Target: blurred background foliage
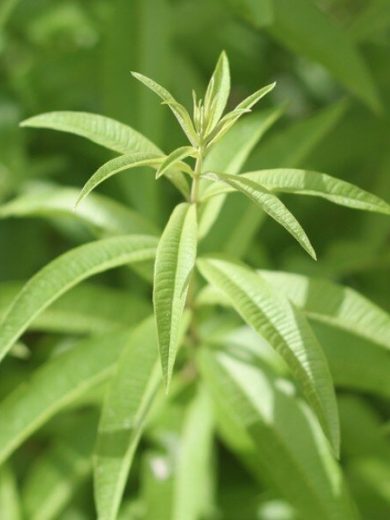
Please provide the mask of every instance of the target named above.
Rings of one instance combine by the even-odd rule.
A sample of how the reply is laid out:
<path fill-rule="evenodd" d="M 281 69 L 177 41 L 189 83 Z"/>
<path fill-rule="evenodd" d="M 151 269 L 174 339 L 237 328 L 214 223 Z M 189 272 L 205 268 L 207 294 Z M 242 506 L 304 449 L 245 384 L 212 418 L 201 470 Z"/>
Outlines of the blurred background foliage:
<path fill-rule="evenodd" d="M 80 187 L 110 153 L 76 137 L 44 131 L 21 130 L 17 124 L 26 117 L 51 110 L 77 110 L 101 113 L 129 124 L 144 133 L 168 152 L 184 141 L 168 110 L 130 76 L 130 70 L 137 70 L 158 80 L 189 106 L 192 87 L 201 94 L 221 50 L 226 49 L 231 63 L 233 87 L 231 105 L 262 85 L 277 80 L 277 87 L 261 106 L 258 114 L 279 106 L 280 113 L 251 154 L 244 170 L 289 166 L 322 171 L 354 183 L 390 201 L 390 4 L 389 0 L 2 0 L 0 4 L 0 201 L 3 206 L 16 196 L 54 185 Z M 390 232 L 388 218 L 350 211 L 310 197 L 287 201 L 306 229 L 320 258 L 317 264 L 305 256 L 282 229 L 243 206 L 233 195 L 203 245 L 203 250 L 224 249 L 227 235 L 235 237 L 227 252 L 247 260 L 253 266 L 322 276 L 353 287 L 390 311 Z M 91 442 L 83 435 L 76 439 L 69 434 L 76 427 L 86 432 L 84 424 L 96 421 L 95 413 L 63 414 L 48 424 L 12 461 L 30 518 L 91 518 L 91 489 L 88 455 Z M 353 380 L 339 384 L 340 409 L 343 432 L 343 465 L 364 519 L 390 519 L 390 460 L 388 411 L 389 384 L 352 394 Z M 36 212 L 11 219 L 0 207 L 0 301 L 12 282 L 25 280 L 58 254 L 92 237 L 91 230 L 70 217 Z M 223 477 L 218 495 L 223 519 L 294 519 L 287 505 L 269 491 L 261 492 L 246 469 L 220 446 L 218 453 Z M 140 174 L 111 180 L 101 190 L 143 214 L 161 228 L 178 198 L 165 180 L 155 182 L 153 176 Z M 45 359 L 58 338 L 31 332 L 29 340 L 40 346 L 27 360 L 12 358 L 2 366 L 0 389 L 2 397 Z M 170 454 L 155 451 L 153 443 L 145 447 L 136 472 L 140 494 L 155 502 L 157 496 L 169 496 L 169 482 L 158 483 L 150 470 Z M 67 472 L 59 506 L 45 516 L 34 516 L 37 507 L 32 474 L 38 483 L 45 468 L 51 468 L 50 492 L 62 470 Z M 140 294 L 150 291 L 144 282 L 123 270 L 100 280 L 118 287 L 135 286 Z M 142 518 L 142 506 L 133 500 L 122 518 Z M 12 493 L 12 474 L 3 470 L 1 489 Z M 181 402 L 172 404 L 172 425 L 179 415 Z M 150 510 L 148 518 L 160 518 Z"/>

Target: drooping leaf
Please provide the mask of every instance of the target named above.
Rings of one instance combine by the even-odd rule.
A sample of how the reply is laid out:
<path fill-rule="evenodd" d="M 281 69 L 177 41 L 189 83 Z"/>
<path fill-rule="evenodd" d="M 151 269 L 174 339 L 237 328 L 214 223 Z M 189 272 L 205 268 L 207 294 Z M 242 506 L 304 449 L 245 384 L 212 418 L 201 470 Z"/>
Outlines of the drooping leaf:
<path fill-rule="evenodd" d="M 132 154 L 119 156 L 109 161 L 100 167 L 90 178 L 84 186 L 77 200 L 76 205 L 77 205 L 94 189 L 103 182 L 114 175 L 123 171 L 139 167 L 146 166 L 157 168 L 161 163 L 163 159 L 158 154 L 140 153 L 137 152 Z"/>
<path fill-rule="evenodd" d="M 94 458 L 94 485 L 98 517 L 107 520 L 114 520 L 117 516 L 128 474 L 143 428 L 147 414 L 159 385 L 161 379 L 158 362 L 157 338 L 155 328 L 154 318 L 152 317 L 141 324 L 131 333 L 126 346 L 119 357 L 116 370 L 110 381 L 109 388 L 103 406 L 98 431 L 97 443 Z"/>
<path fill-rule="evenodd" d="M 62 255 L 47 265 L 27 282 L 10 307 L 1 324 L 0 335 L 0 359 L 4 357 L 9 349 L 36 317 L 60 296 L 86 278 L 115 267 L 153 258 L 156 250 L 156 238 L 142 235 L 129 235 L 100 240 L 80 246 Z"/>
<path fill-rule="evenodd" d="M 229 62 L 226 53 L 222 52 L 219 58 L 215 69 L 212 75 L 205 94 L 205 104 L 204 104 L 206 115 L 209 115 L 208 127 L 207 130 L 211 131 L 220 119 L 226 107 L 230 92 L 230 75 Z"/>
<path fill-rule="evenodd" d="M 171 94 L 163 87 L 151 79 L 137 72 L 132 72 L 133 77 L 155 92 L 172 111 L 179 123 L 185 133 L 193 146 L 197 146 L 197 136 L 191 119 L 186 109 L 181 104 L 177 102 Z"/>
<path fill-rule="evenodd" d="M 178 148 L 168 155 L 164 161 L 160 165 L 156 173 L 156 178 L 160 177 L 168 170 L 173 166 L 177 165 L 177 163 L 183 159 L 193 155 L 197 152 L 193 147 L 189 146 L 184 146 Z M 189 168 L 189 173 L 192 170 Z"/>
<path fill-rule="evenodd" d="M 181 436 L 179 454 L 175 476 L 172 520 L 198 520 L 209 514 L 212 507 L 213 495 L 212 466 L 213 430 L 213 411 L 209 395 L 201 388 L 195 398 L 188 408 Z"/>
<path fill-rule="evenodd" d="M 206 259 L 202 258 L 198 262 L 199 269 L 208 282 L 217 288 L 249 325 L 261 336 L 281 355 L 289 367 L 297 382 L 301 387 L 306 398 L 317 415 L 336 453 L 339 449 L 339 441 L 337 407 L 330 372 L 324 355 L 316 338 L 302 313 L 289 304 L 288 300 L 282 297 L 260 276 L 248 268 L 220 259 Z"/>
<path fill-rule="evenodd" d="M 386 312 L 351 288 L 344 287 L 323 279 L 309 277 L 297 274 L 261 270 L 260 275 L 280 293 L 291 300 L 295 305 L 303 310 L 311 319 L 321 321 L 363 337 L 388 349 L 390 348 L 390 316 Z"/>
<path fill-rule="evenodd" d="M 234 190 L 239 191 L 261 207 L 264 211 L 285 228 L 298 242 L 306 251 L 309 255 L 316 259 L 316 254 L 305 232 L 299 223 L 278 197 L 258 183 L 243 176 L 237 176 L 213 172 L 205 175 L 212 180 L 221 181 L 234 189 Z"/>
<path fill-rule="evenodd" d="M 185 305 L 190 277 L 195 263 L 197 240 L 197 232 L 196 209 L 195 205 L 183 203 L 176 207 L 171 216 L 162 235 L 157 249 L 155 265 L 153 299 L 157 323 L 158 338 L 161 363 L 165 382 L 168 387 L 172 374 L 176 355 L 178 338 L 181 320 Z"/>
<path fill-rule="evenodd" d="M 302 519 L 309 520 L 319 517 L 323 520 L 340 519 L 351 520 L 357 518 L 357 514 L 349 496 L 341 471 L 331 453 L 327 441 L 307 407 L 286 389 L 281 380 L 270 373 L 269 369 L 249 353 L 212 351 L 204 348 L 200 355 L 200 364 L 203 376 L 216 402 L 228 420 L 246 435 L 247 442 L 246 449 L 255 465 L 267 474 L 280 493 L 292 504 Z"/>
<path fill-rule="evenodd" d="M 345 31 L 340 28 L 314 3 L 309 0 L 295 0 L 292 12 L 290 0 L 273 0 L 274 14 L 274 22 L 267 29 L 274 37 L 294 52 L 304 56 L 321 64 L 353 93 L 374 109 L 378 109 L 380 105 L 377 89 L 366 64 Z"/>
<path fill-rule="evenodd" d="M 148 301 L 129 292 L 103 286 L 83 283 L 67 292 L 51 305 L 35 319 L 31 323 L 28 329 L 49 332 L 73 334 L 95 334 L 123 327 L 127 327 L 138 322 L 151 314 L 152 308 Z M 4 317 L 8 308 L 24 286 L 20 283 L 8 283 L 0 285 L 0 320 Z"/>
<path fill-rule="evenodd" d="M 130 127 L 110 118 L 92 113 L 67 111 L 63 112 L 52 112 L 32 117 L 22 122 L 20 126 L 27 127 L 44 128 L 67 132 L 86 138 L 95 143 L 121 154 L 127 155 L 133 153 L 137 153 L 154 154 L 162 156 L 164 155 L 157 146 L 144 136 Z M 167 175 L 176 187 L 185 195 L 188 193 L 188 186 L 186 180 L 179 171 L 172 171 Z"/>
<path fill-rule="evenodd" d="M 105 335 L 81 341 L 71 349 L 49 361 L 36 371 L 28 381 L 24 381 L 16 390 L 0 403 L 0 415 L 2 419 L 2 426 L 0 430 L 0 462 L 2 462 L 42 425 L 58 412 L 73 402 L 89 390 L 106 380 L 112 374 L 115 363 L 120 352 L 128 340 L 129 332 L 111 332 Z"/>
<path fill-rule="evenodd" d="M 0 218 L 19 217 L 34 217 L 53 218 L 65 216 L 70 218 L 79 220 L 100 233 L 121 234 L 158 234 L 158 229 L 144 217 L 121 204 L 105 196 L 93 194 L 75 211 L 74 207 L 79 195 L 79 189 L 46 185 L 25 194 L 23 194 L 0 207 Z"/>

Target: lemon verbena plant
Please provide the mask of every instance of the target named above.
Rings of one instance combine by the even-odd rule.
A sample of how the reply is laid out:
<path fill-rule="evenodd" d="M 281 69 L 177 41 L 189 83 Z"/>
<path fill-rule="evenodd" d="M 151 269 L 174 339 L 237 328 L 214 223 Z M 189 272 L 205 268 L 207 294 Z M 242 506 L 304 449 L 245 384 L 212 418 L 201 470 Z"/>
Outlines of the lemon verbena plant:
<path fill-rule="evenodd" d="M 315 171 L 285 168 L 240 172 L 260 132 L 254 128 L 251 134 L 240 133 L 241 123 L 256 104 L 276 86 L 266 85 L 226 112 L 230 89 L 230 74 L 227 56 L 222 52 L 203 98 L 194 93 L 192 114 L 163 87 L 138 72 L 132 75 L 161 98 L 180 124 L 188 143 L 167 154 L 131 127 L 99 115 L 77 112 L 53 112 L 29 118 L 21 126 L 59 130 L 82 136 L 119 154 L 92 174 L 77 198 L 71 188 L 54 197 L 43 192 L 39 204 L 46 198 L 60 212 L 72 211 L 101 234 L 100 238 L 77 247 L 55 259 L 30 279 L 14 298 L 3 318 L 0 334 L 0 358 L 13 349 L 24 332 L 57 305 L 57 311 L 67 292 L 76 319 L 69 325 L 77 333 L 83 329 L 76 317 L 84 295 L 73 288 L 93 275 L 121 266 L 132 266 L 153 284 L 153 312 L 137 313 L 137 300 L 133 307 L 135 316 L 120 320 L 121 301 L 113 303 L 105 293 L 93 297 L 94 304 L 107 303 L 118 324 L 106 332 L 98 312 L 89 336 L 40 366 L 30 382 L 1 404 L 0 460 L 5 461 L 34 431 L 59 411 L 87 396 L 100 409 L 93 458 L 94 493 L 98 519 L 113 520 L 119 516 L 129 474 L 142 438 L 168 446 L 173 460 L 171 499 L 163 500 L 161 507 L 170 509 L 164 517 L 179 520 L 219 518 L 216 494 L 215 439 L 219 438 L 259 480 L 270 483 L 302 519 L 354 519 L 357 514 L 339 463 L 340 438 L 337 402 L 328 359 L 311 325 L 317 321 L 371 339 L 385 349 L 390 347 L 390 316 L 356 292 L 327 281 L 296 274 L 251 268 L 216 251 L 213 255 L 198 254 L 198 246 L 217 222 L 225 198 L 236 192 L 283 227 L 314 260 L 317 256 L 303 228 L 278 195 L 285 193 L 317 197 L 355 209 L 390 214 L 390 207 L 381 199 L 349 183 Z M 174 208 L 161 235 L 135 213 L 104 196 L 90 193 L 115 174 L 140 175 L 140 166 L 152 169 L 158 182 L 165 177 L 178 189 L 183 200 Z M 164 436 L 164 423 L 177 400 L 186 403 L 176 439 Z M 153 467 L 158 478 L 164 479 L 171 470 L 157 458 Z M 24 200 L 8 203 L 14 210 Z M 153 518 L 144 511 L 139 518 Z"/>

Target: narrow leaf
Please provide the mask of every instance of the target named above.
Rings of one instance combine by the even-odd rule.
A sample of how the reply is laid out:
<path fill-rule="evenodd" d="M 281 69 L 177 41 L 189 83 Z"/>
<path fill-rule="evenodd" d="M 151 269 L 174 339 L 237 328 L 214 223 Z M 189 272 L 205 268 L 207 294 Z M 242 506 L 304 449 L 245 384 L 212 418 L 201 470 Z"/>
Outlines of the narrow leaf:
<path fill-rule="evenodd" d="M 98 431 L 97 442 L 94 459 L 94 483 L 98 517 L 102 520 L 116 520 L 127 478 L 135 451 L 137 447 L 144 425 L 147 413 L 160 382 L 158 362 L 157 335 L 156 337 L 154 318 L 150 318 L 137 327 L 131 334 L 126 346 L 118 360 L 116 371 L 111 380 L 103 406 Z"/>
<path fill-rule="evenodd" d="M 285 360 L 295 378 L 300 385 L 307 400 L 311 404 L 332 444 L 334 451 L 338 454 L 339 444 L 338 419 L 336 402 L 329 369 L 321 348 L 304 316 L 257 274 L 248 268 L 219 259 L 200 259 L 198 263 L 199 269 L 208 282 L 218 289 L 247 323 L 275 349 Z"/>
<path fill-rule="evenodd" d="M 235 124 L 240 117 L 247 112 L 259 101 L 275 87 L 276 83 L 272 83 L 260 89 L 246 98 L 241 102 L 237 106 L 233 111 L 225 115 L 216 126 L 215 128 L 208 137 L 208 147 L 213 144 L 229 131 L 231 127 Z"/>
<path fill-rule="evenodd" d="M 330 176 L 326 174 L 313 171 L 294 169 L 272 169 L 245 173 L 242 176 L 260 184 L 271 191 L 321 197 L 337 204 L 361 210 L 390 214 L 390 206 L 384 201 L 378 197 L 350 183 Z"/>
<path fill-rule="evenodd" d="M 233 189 L 241 192 L 258 205 L 269 215 L 286 229 L 308 253 L 312 258 L 316 259 L 316 254 L 305 232 L 299 223 L 278 197 L 256 182 L 241 176 L 235 176 L 213 172 L 205 176 L 212 180 L 219 180 L 231 186 Z"/>
<path fill-rule="evenodd" d="M 155 254 L 156 241 L 154 237 L 138 235 L 131 235 L 99 240 L 83 245 L 72 250 L 55 259 L 30 279 L 15 299 L 1 323 L 0 336 L 0 359 L 4 357 L 9 349 L 37 316 L 63 294 L 86 278 L 115 267 L 153 258 Z"/>
<path fill-rule="evenodd" d="M 129 332 L 110 332 L 109 334 L 87 340 L 81 341 L 71 349 L 47 362 L 5 399 L 0 404 L 0 415 L 2 419 L 2 426 L 0 430 L 0 462 L 2 462 L 42 425 L 58 412 L 78 399 L 89 390 L 103 382 L 111 375 L 121 349 L 125 346 L 129 336 Z"/>
<path fill-rule="evenodd" d="M 208 129 L 210 132 L 215 126 L 221 117 L 225 109 L 230 93 L 230 74 L 228 58 L 225 52 L 222 52 L 219 58 L 215 69 L 213 73 L 206 91 L 205 98 L 205 105 L 206 117 L 209 116 Z"/>
<path fill-rule="evenodd" d="M 186 203 L 182 203 L 176 207 L 171 216 L 162 235 L 157 249 L 155 265 L 153 299 L 157 323 L 160 357 L 165 383 L 168 388 L 172 374 L 176 355 L 179 330 L 186 299 L 191 273 L 193 269 L 196 255 L 197 237 L 196 206 Z"/>
<path fill-rule="evenodd" d="M 163 159 L 156 154 L 134 153 L 133 154 L 120 156 L 113 159 L 107 162 L 96 171 L 90 178 L 84 186 L 76 202 L 76 206 L 94 189 L 100 184 L 109 178 L 116 174 L 126 170 L 144 166 L 148 166 L 156 169 L 161 163 Z"/>
<path fill-rule="evenodd" d="M 179 123 L 185 133 L 193 146 L 197 146 L 197 136 L 191 119 L 186 109 L 181 104 L 177 102 L 171 94 L 163 87 L 151 79 L 137 72 L 132 72 L 133 77 L 134 77 L 154 92 L 169 106 Z"/>
<path fill-rule="evenodd" d="M 215 401 L 236 431 L 245 433 L 245 450 L 253 465 L 271 480 L 281 495 L 289 501 L 303 520 L 319 519 L 324 520 L 336 519 L 353 520 L 357 518 L 357 514 L 346 487 L 341 470 L 333 458 L 326 440 L 309 410 L 301 401 L 285 389 L 284 381 L 274 376 L 261 361 L 249 353 L 227 352 L 213 352 L 204 348 L 200 355 L 200 365 L 202 373 Z"/>
<path fill-rule="evenodd" d="M 260 275 L 277 290 L 305 312 L 311 319 L 320 321 L 342 329 L 367 339 L 390 350 L 390 318 L 389 314 L 354 290 L 320 278 L 314 278 L 292 273 L 260 270 Z"/>
<path fill-rule="evenodd" d="M 161 177 L 167 170 L 173 166 L 177 165 L 177 163 L 187 157 L 191 156 L 193 157 L 196 151 L 193 147 L 189 146 L 185 146 L 178 148 L 169 154 L 166 158 L 160 165 L 156 173 L 156 178 Z"/>

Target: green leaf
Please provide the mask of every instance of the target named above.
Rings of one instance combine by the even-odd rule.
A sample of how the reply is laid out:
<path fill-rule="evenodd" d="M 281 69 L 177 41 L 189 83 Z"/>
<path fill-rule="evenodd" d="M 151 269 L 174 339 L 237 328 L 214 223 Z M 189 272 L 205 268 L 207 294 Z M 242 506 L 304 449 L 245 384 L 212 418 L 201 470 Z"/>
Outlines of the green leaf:
<path fill-rule="evenodd" d="M 165 383 L 168 388 L 172 374 L 178 345 L 178 339 L 182 315 L 184 310 L 190 278 L 195 263 L 197 242 L 196 206 L 186 203 L 182 203 L 175 208 L 162 235 L 157 249 L 155 265 L 153 299 L 157 323 L 160 357 Z"/>
<path fill-rule="evenodd" d="M 288 231 L 308 253 L 312 258 L 316 259 L 316 254 L 305 232 L 299 223 L 278 197 L 258 183 L 245 177 L 212 172 L 204 175 L 211 180 L 219 180 L 230 186 L 235 190 L 241 192 L 256 204 Z"/>
<path fill-rule="evenodd" d="M 368 69 L 359 52 L 345 31 L 337 26 L 325 13 L 310 0 L 295 0 L 292 12 L 290 0 L 273 0 L 274 14 L 274 23 L 267 28 L 274 37 L 293 52 L 320 63 L 354 94 L 375 110 L 380 107 L 378 92 Z"/>
<path fill-rule="evenodd" d="M 294 169 L 273 169 L 244 173 L 242 176 L 262 185 L 270 191 L 321 197 L 337 204 L 361 210 L 390 214 L 390 206 L 384 201 L 378 197 L 350 183 L 330 176 L 326 174 L 313 171 Z"/>
<path fill-rule="evenodd" d="M 274 89 L 276 83 L 272 83 L 260 89 L 249 96 L 239 103 L 234 110 L 224 116 L 216 126 L 215 128 L 208 137 L 208 145 L 209 147 L 226 134 L 242 115 L 250 111 L 251 108 L 267 94 Z"/>
<path fill-rule="evenodd" d="M 356 209 L 387 214 L 390 214 L 390 206 L 384 201 L 378 197 L 350 183 L 330 176 L 326 174 L 313 171 L 297 169 L 284 169 L 273 169 L 256 171 L 243 173 L 239 178 L 244 178 L 260 185 L 272 192 L 304 195 L 309 196 L 315 196 L 326 199 L 337 204 Z M 234 187 L 227 187 L 211 186 L 204 194 L 205 199 L 214 196 L 234 191 Z"/>
<path fill-rule="evenodd" d="M 22 127 L 46 128 L 74 134 L 88 139 L 95 143 L 121 154 L 137 153 L 150 153 L 161 154 L 160 149 L 144 136 L 129 126 L 107 117 L 91 113 L 66 111 L 46 113 L 29 118 L 21 123 Z"/>
<path fill-rule="evenodd" d="M 90 113 L 65 111 L 66 112 L 51 112 L 32 117 L 22 122 L 20 126 L 27 127 L 44 128 L 67 132 L 86 138 L 95 143 L 121 154 L 141 153 L 148 154 L 164 155 L 160 149 L 148 139 L 130 127 L 108 117 Z M 172 171 L 167 175 L 176 187 L 185 195 L 188 193 L 188 186 L 186 180 L 179 171 Z"/>
<path fill-rule="evenodd" d="M 247 323 L 275 349 L 283 358 L 291 370 L 295 378 L 300 385 L 306 398 L 317 415 L 323 428 L 330 440 L 335 452 L 339 451 L 339 441 L 337 407 L 331 377 L 327 363 L 321 348 L 303 314 L 294 307 L 260 276 L 248 268 L 221 259 L 199 259 L 198 264 L 201 273 L 207 281 L 218 289 Z"/>
<path fill-rule="evenodd" d="M 208 121 L 207 130 L 211 131 L 220 119 L 226 107 L 230 92 L 230 74 L 228 58 L 225 52 L 222 52 L 220 56 L 207 88 L 205 96 L 205 102 L 204 107 Z"/>
<path fill-rule="evenodd" d="M 261 270 L 259 275 L 275 288 L 278 292 L 286 297 L 295 305 L 303 310 L 311 319 L 320 321 L 345 330 L 384 347 L 390 350 L 390 318 L 389 314 L 351 288 L 344 287 L 323 279 L 310 277 L 291 273 Z"/>
<path fill-rule="evenodd" d="M 160 375 L 158 363 L 157 335 L 153 316 L 136 328 L 131 334 L 127 344 L 118 360 L 116 371 L 111 380 L 103 406 L 98 431 L 97 443 L 94 458 L 94 483 L 97 509 L 99 520 L 114 520 L 117 516 L 130 467 L 142 432 L 147 414 L 160 383 Z"/>
<path fill-rule="evenodd" d="M 208 395 L 204 389 L 200 389 L 187 411 L 181 436 L 178 461 L 175 476 L 174 489 L 173 520 L 195 520 L 208 517 L 212 508 L 213 495 L 212 468 L 213 430 L 214 425 L 212 404 Z"/>
<path fill-rule="evenodd" d="M 332 456 L 327 442 L 308 408 L 286 388 L 286 382 L 276 377 L 251 354 L 239 351 L 229 352 L 213 352 L 204 348 L 200 355 L 200 363 L 202 374 L 217 404 L 232 424 L 245 433 L 250 444 L 245 447 L 249 451 L 253 464 L 262 469 L 262 473 L 269 477 L 280 493 L 293 505 L 300 517 L 305 520 L 316 518 L 323 520 L 339 519 L 350 520 L 357 518 L 354 506 L 351 502 L 340 468 Z"/>
<path fill-rule="evenodd" d="M 158 95 L 162 99 L 165 104 L 167 104 L 173 113 L 193 146 L 197 146 L 197 136 L 191 119 L 186 109 L 179 103 L 173 97 L 166 89 L 151 79 L 137 72 L 132 72 L 133 77 L 134 77 Z"/>
<path fill-rule="evenodd" d="M 237 174 L 245 163 L 253 149 L 265 133 L 281 115 L 281 108 L 266 110 L 256 113 L 250 115 L 239 122 L 214 146 L 206 156 L 203 166 L 204 171 L 221 171 L 231 174 Z M 199 227 L 199 236 L 204 237 L 211 228 L 220 212 L 226 198 L 222 196 L 217 199 L 208 201 L 200 207 L 199 218 L 200 222 Z M 207 191 L 207 186 L 211 183 L 201 180 L 200 190 L 201 198 L 203 193 Z M 212 237 L 212 242 L 216 237 Z"/>
<path fill-rule="evenodd" d="M 138 322 L 151 314 L 152 310 L 149 302 L 140 297 L 124 291 L 108 287 L 83 283 L 67 292 L 52 304 L 29 325 L 28 329 L 49 332 L 73 334 L 95 334 L 123 327 L 127 327 Z M 21 283 L 5 283 L 0 285 L 0 320 L 4 317 L 10 305 L 23 287 Z"/>
<path fill-rule="evenodd" d="M 87 391 L 105 381 L 112 373 L 114 365 L 121 350 L 125 346 L 129 336 L 129 332 L 111 332 L 103 336 L 81 341 L 71 349 L 47 362 L 5 399 L 0 404 L 0 415 L 2 419 L 2 426 L 0 430 L 0 462 L 4 461 L 12 453 L 32 434 L 59 411 L 78 399 Z"/>
<path fill-rule="evenodd" d="M 0 339 L 0 359 L 4 357 L 9 349 L 37 316 L 64 293 L 85 279 L 101 272 L 123 265 L 153 258 L 155 254 L 156 241 L 154 237 L 138 235 L 129 235 L 100 240 L 80 246 L 62 255 L 47 265 L 27 282 L 10 307 L 1 324 Z"/>
<path fill-rule="evenodd" d="M 161 177 L 167 170 L 173 166 L 177 165 L 179 161 L 190 156 L 192 157 L 196 154 L 196 150 L 191 146 L 184 146 L 176 149 L 168 155 L 164 161 L 160 165 L 156 173 L 156 178 Z M 189 172 L 193 171 L 189 167 Z"/>
<path fill-rule="evenodd" d="M 105 196 L 93 194 L 75 211 L 74 206 L 80 191 L 74 188 L 45 185 L 14 199 L 0 207 L 0 218 L 19 217 L 41 217 L 46 218 L 67 217 L 78 220 L 100 233 L 121 234 L 158 234 L 156 227 L 145 218 L 134 211 Z"/>
<path fill-rule="evenodd" d="M 90 178 L 84 186 L 76 202 L 76 206 L 94 189 L 100 184 L 109 178 L 116 174 L 126 170 L 144 166 L 148 166 L 156 169 L 161 163 L 163 159 L 158 154 L 140 153 L 132 153 L 134 154 L 119 156 L 107 162 L 98 169 Z"/>
<path fill-rule="evenodd" d="M 2 465 L 0 469 L 0 509 L 3 520 L 21 520 L 22 516 L 20 508 L 20 500 L 14 475 L 10 468 L 6 465 Z"/>

